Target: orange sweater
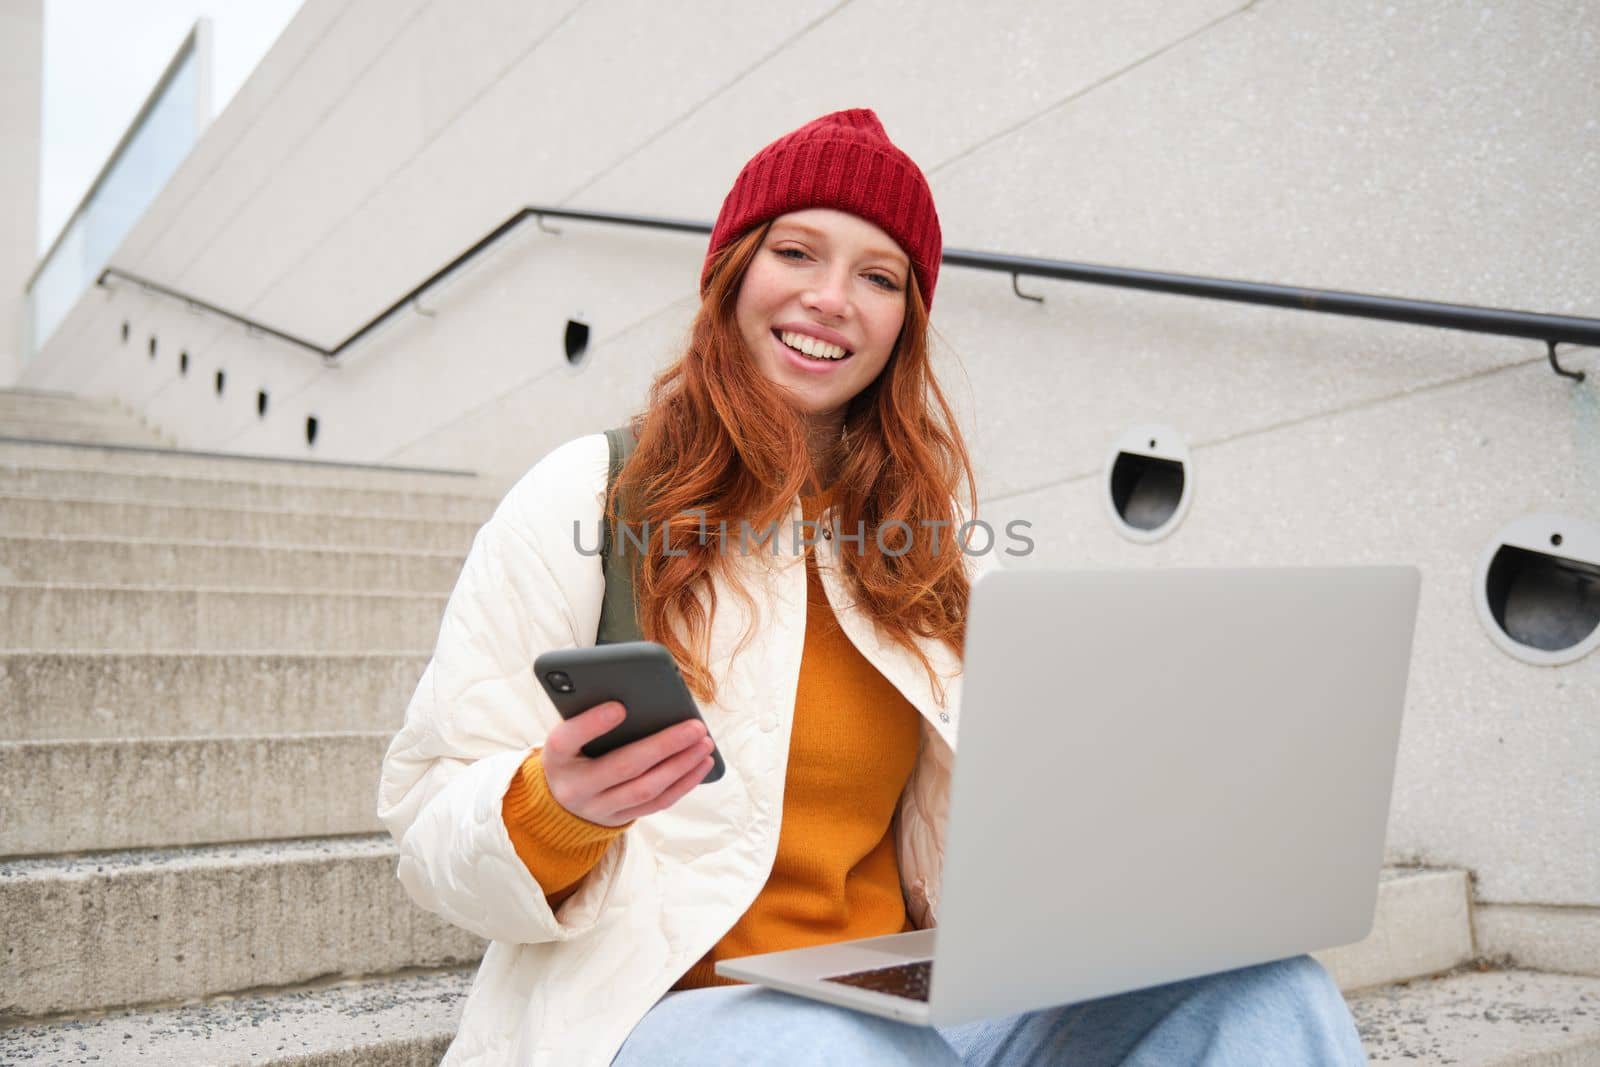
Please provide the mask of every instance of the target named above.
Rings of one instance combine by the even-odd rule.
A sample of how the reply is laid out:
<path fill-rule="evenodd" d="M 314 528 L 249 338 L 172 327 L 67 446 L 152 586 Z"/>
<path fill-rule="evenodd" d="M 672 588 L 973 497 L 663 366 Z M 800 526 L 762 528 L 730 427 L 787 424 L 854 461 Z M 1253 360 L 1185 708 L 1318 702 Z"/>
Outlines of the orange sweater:
<path fill-rule="evenodd" d="M 678 989 L 732 983 L 713 974 L 716 960 L 901 931 L 909 928 L 900 887 L 892 821 L 918 752 L 920 728 L 916 709 L 864 659 L 841 630 L 823 592 L 814 560 L 807 554 L 808 606 L 777 853 L 769 880 L 746 913 L 674 987 Z M 513 845 L 554 906 L 566 899 L 625 827 L 605 828 L 569 813 L 549 794 L 538 752 L 530 754 L 505 795 L 502 811 Z M 831 494 L 801 498 L 804 517 L 814 520 Z"/>

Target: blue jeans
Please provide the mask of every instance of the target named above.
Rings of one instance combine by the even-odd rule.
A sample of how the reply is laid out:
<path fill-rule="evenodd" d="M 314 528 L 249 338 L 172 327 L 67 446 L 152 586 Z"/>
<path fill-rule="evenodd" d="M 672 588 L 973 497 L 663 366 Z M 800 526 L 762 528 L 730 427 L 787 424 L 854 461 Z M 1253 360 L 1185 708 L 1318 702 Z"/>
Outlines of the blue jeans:
<path fill-rule="evenodd" d="M 800 1067 L 887 1065 L 938 1067 L 961 1064 L 988 1067 L 1113 1067 L 1235 1067 L 1342 1067 L 1367 1064 L 1351 1014 L 1329 974 L 1308 955 L 1058 1008 L 939 1029 L 913 1026 L 751 986 L 718 987 L 667 994 L 639 1022 L 613 1061 L 613 1067 L 670 1067 L 677 1064 Z"/>

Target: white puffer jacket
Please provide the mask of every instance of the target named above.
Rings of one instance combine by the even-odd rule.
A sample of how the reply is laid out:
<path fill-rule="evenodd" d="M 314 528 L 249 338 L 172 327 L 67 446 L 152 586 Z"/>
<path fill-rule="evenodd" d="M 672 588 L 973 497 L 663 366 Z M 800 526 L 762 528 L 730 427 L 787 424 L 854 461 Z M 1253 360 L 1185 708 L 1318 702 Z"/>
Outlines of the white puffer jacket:
<path fill-rule="evenodd" d="M 515 852 L 502 821 L 502 800 L 515 771 L 560 719 L 532 675 L 533 658 L 547 650 L 594 644 L 603 589 L 601 561 L 575 547 L 574 522 L 585 547 L 596 545 L 609 460 L 605 437 L 597 434 L 570 442 L 548 455 L 517 483 L 478 534 L 446 608 L 437 647 L 383 763 L 377 813 L 400 845 L 398 876 L 418 905 L 490 940 L 446 1065 L 607 1065 L 641 1016 L 736 923 L 762 888 L 774 862 L 805 625 L 806 581 L 803 557 L 789 551 L 738 558 L 761 615 L 747 646 L 733 655 L 748 621 L 737 596 L 719 587 L 708 662 L 718 682 L 717 702 L 700 708 L 728 767 L 720 782 L 699 786 L 670 809 L 641 819 L 620 837 L 574 893 L 555 912 Z M 945 681 L 942 701 L 916 657 L 879 637 L 871 621 L 851 606 L 836 570 L 836 543 L 824 539 L 816 548 L 823 586 L 844 632 L 870 662 L 917 708 L 924 720 L 920 755 L 897 812 L 898 857 L 909 914 L 920 927 L 934 924 L 959 698 L 959 658 L 941 644 L 925 641 L 923 648 Z"/>

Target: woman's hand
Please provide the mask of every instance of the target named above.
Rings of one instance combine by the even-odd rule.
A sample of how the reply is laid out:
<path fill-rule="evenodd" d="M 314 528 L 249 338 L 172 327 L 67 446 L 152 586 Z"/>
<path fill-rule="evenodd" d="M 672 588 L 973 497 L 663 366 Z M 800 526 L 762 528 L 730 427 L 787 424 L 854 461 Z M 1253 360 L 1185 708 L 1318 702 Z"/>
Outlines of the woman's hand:
<path fill-rule="evenodd" d="M 599 825 L 616 826 L 669 807 L 696 786 L 712 768 L 712 742 L 702 721 L 685 721 L 592 759 L 582 754 L 581 747 L 622 723 L 626 712 L 620 702 L 612 701 L 590 708 L 553 728 L 547 737 L 541 757 L 545 777 L 552 796 L 566 811 Z"/>

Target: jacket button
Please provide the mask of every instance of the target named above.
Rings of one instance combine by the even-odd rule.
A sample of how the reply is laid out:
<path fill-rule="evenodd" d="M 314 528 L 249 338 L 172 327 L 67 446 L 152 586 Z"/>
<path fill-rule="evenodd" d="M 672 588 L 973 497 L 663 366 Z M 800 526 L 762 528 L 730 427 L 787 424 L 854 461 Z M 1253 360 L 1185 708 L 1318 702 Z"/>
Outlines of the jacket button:
<path fill-rule="evenodd" d="M 941 722 L 947 723 L 950 721 L 948 713 L 944 712 L 940 712 L 939 715 Z"/>
<path fill-rule="evenodd" d="M 822 534 L 825 540 L 831 540 L 832 536 L 831 528 L 823 527 Z"/>

